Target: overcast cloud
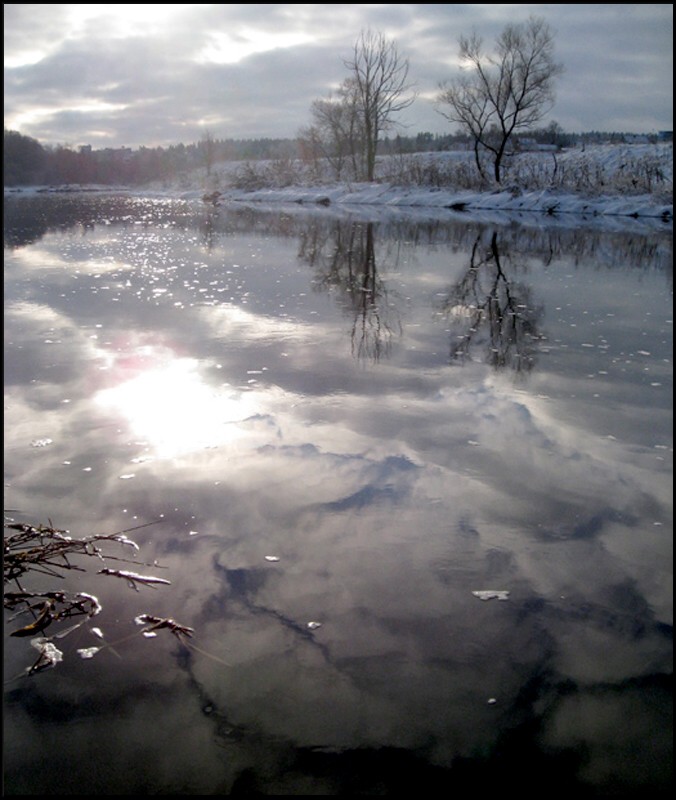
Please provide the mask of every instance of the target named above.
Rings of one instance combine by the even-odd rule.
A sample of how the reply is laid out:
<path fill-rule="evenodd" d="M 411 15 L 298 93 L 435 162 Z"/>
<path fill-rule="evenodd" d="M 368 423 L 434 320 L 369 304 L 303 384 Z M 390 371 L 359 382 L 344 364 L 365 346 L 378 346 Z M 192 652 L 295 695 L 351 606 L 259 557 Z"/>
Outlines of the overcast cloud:
<path fill-rule="evenodd" d="M 457 74 L 458 37 L 476 30 L 489 44 L 507 23 L 525 21 L 531 13 L 545 18 L 555 32 L 556 57 L 565 67 L 550 117 L 572 133 L 593 130 L 639 132 L 673 129 L 673 4 L 404 4 L 398 5 L 304 4 L 170 4 L 166 5 L 94 4 L 5 4 L 5 127 L 33 137 L 45 144 L 109 146 L 153 146 L 197 142 L 208 129 L 217 138 L 294 137 L 310 120 L 311 101 L 328 95 L 348 75 L 344 65 L 361 30 L 369 27 L 396 41 L 400 53 L 410 61 L 410 78 L 416 85 L 418 97 L 402 118 L 402 133 L 451 132 L 451 125 L 433 109 L 439 83 Z"/>

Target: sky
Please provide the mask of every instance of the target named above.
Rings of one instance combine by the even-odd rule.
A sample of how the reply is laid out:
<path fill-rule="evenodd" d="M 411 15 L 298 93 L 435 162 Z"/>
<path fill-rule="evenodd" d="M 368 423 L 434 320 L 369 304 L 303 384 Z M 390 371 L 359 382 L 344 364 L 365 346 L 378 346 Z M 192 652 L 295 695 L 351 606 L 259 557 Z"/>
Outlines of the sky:
<path fill-rule="evenodd" d="M 247 4 L 4 4 L 4 66 L 5 126 L 49 145 L 138 148 L 197 142 L 207 135 L 227 139 L 291 138 L 311 122 L 311 102 L 329 96 L 349 74 L 345 65 L 362 30 L 377 31 L 395 42 L 401 58 L 407 60 L 417 99 L 400 117 L 392 134 L 449 133 L 456 129 L 434 108 L 440 85 L 458 75 L 458 38 L 476 32 L 483 38 L 487 49 L 507 24 L 525 22 L 531 14 L 545 19 L 555 35 L 555 57 L 564 67 L 550 116 L 569 133 L 594 130 L 645 133 L 673 129 L 673 4 Z"/>

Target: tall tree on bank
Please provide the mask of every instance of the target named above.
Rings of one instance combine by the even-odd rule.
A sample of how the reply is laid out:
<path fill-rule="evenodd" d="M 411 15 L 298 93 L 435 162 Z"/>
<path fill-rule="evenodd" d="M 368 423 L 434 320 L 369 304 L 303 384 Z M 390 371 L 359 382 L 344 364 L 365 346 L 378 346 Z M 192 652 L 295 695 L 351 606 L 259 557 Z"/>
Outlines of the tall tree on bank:
<path fill-rule="evenodd" d="M 352 59 L 344 62 L 351 74 L 344 85 L 352 93 L 355 106 L 363 127 L 364 141 L 365 179 L 372 182 L 375 177 L 375 163 L 378 142 L 381 134 L 393 123 L 395 115 L 411 105 L 415 98 L 408 83 L 409 64 L 407 59 L 401 57 L 394 42 L 385 38 L 381 33 L 363 30 L 354 46 Z"/>
<path fill-rule="evenodd" d="M 563 71 L 563 66 L 554 60 L 554 38 L 549 26 L 541 17 L 530 17 L 526 24 L 508 24 L 497 38 L 493 55 L 484 53 L 482 39 L 475 33 L 470 37 L 460 37 L 460 56 L 463 71 L 459 77 L 442 85 L 437 100 L 437 110 L 450 121 L 459 124 L 472 138 L 476 163 L 482 177 L 487 178 L 481 156 L 489 155 L 492 162 L 494 179 L 499 184 L 503 175 L 503 162 L 509 141 L 514 133 L 531 129 L 545 117 L 553 105 L 555 80 Z"/>
<path fill-rule="evenodd" d="M 347 168 L 357 180 L 374 181 L 377 148 L 382 133 L 392 126 L 397 113 L 411 105 L 415 98 L 408 81 L 409 62 L 400 56 L 396 44 L 379 33 L 363 30 L 354 46 L 352 59 L 344 61 L 349 73 L 335 94 L 327 99 L 314 101 L 311 110 L 313 123 L 298 134 L 305 150 L 312 159 L 325 158 L 338 179 Z"/>

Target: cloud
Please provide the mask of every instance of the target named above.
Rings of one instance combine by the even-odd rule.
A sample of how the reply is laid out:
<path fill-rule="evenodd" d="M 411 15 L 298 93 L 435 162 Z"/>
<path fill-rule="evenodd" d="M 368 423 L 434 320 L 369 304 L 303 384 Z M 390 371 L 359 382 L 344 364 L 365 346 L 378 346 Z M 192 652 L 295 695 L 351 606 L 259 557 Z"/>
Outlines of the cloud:
<path fill-rule="evenodd" d="M 106 5 L 102 6 L 5 4 L 5 125 L 46 143 L 147 146 L 199 141 L 206 127 L 222 138 L 293 137 L 308 121 L 312 100 L 325 96 L 346 77 L 345 63 L 362 28 L 376 29 L 397 42 L 402 56 L 410 59 L 410 75 L 420 97 L 402 118 L 408 132 L 448 132 L 448 123 L 434 111 L 432 100 L 441 82 L 453 77 L 459 36 L 476 30 L 489 45 L 506 24 L 534 14 L 544 16 L 556 33 L 556 56 L 566 67 L 552 115 L 566 130 L 623 130 L 639 132 L 672 127 L 672 5 L 480 5 L 406 4 L 398 5 L 174 4 L 157 13 L 153 6 Z"/>

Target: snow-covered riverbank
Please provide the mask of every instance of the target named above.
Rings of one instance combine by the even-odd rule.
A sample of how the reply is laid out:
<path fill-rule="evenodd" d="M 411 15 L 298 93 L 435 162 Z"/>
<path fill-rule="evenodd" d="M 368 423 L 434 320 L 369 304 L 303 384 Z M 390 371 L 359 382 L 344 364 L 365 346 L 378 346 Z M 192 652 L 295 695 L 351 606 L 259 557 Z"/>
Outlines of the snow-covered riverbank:
<path fill-rule="evenodd" d="M 262 189 L 251 191 L 225 189 L 217 201 L 222 202 L 227 200 L 269 202 L 312 203 L 327 205 L 376 205 L 401 208 L 443 208 L 455 211 L 505 211 L 543 213 L 550 215 L 569 214 L 596 216 L 654 217 L 669 221 L 673 214 L 673 203 L 661 202 L 652 195 L 584 197 L 547 190 L 527 192 L 510 190 L 490 192 L 455 191 L 438 189 L 393 186 L 388 184 L 358 184 L 349 186 L 339 185 L 316 187 L 286 187 L 282 189 Z M 183 197 L 195 196 L 195 192 L 182 192 Z"/>
<path fill-rule="evenodd" d="M 536 213 L 550 216 L 573 215 L 589 217 L 648 217 L 670 222 L 673 217 L 673 146 L 667 143 L 629 145 L 602 145 L 559 152 L 526 152 L 514 158 L 506 186 L 490 190 L 468 187 L 458 188 L 460 181 L 475 172 L 471 154 L 463 151 L 412 154 L 381 159 L 379 166 L 380 180 L 376 183 L 330 183 L 312 186 L 307 182 L 294 185 L 232 188 L 238 173 L 231 168 L 215 172 L 211 186 L 220 192 L 220 201 L 231 200 L 263 202 L 317 203 L 325 205 L 385 206 L 392 208 L 432 208 L 459 211 Z M 431 174 L 438 184 L 429 186 Z"/>
<path fill-rule="evenodd" d="M 429 210 L 476 214 L 536 215 L 568 225 L 582 219 L 620 223 L 622 219 L 654 221 L 661 227 L 673 225 L 673 146 L 663 143 L 656 145 L 607 145 L 576 149 L 558 154 L 552 172 L 553 156 L 548 153 L 528 153 L 520 156 L 507 187 L 488 191 L 416 184 L 410 180 L 411 165 L 433 164 L 448 175 L 453 173 L 450 167 L 471 162 L 471 154 L 464 152 L 427 153 L 383 159 L 381 173 L 389 177 L 407 176 L 408 180 L 380 180 L 374 183 L 329 182 L 319 183 L 302 180 L 302 169 L 297 169 L 301 180 L 284 185 L 243 188 L 237 178 L 244 165 L 232 162 L 217 164 L 207 179 L 203 170 L 158 184 L 141 187 L 115 189 L 136 195 L 198 200 L 213 198 L 214 206 L 230 202 L 246 202 L 260 204 L 289 204 L 369 209 L 383 208 L 399 212 Z M 5 193 L 85 191 L 114 191 L 113 187 L 64 187 L 5 189 Z M 264 161 L 245 165 L 264 179 L 266 167 Z M 650 191 L 636 191 L 637 187 L 650 187 Z"/>

